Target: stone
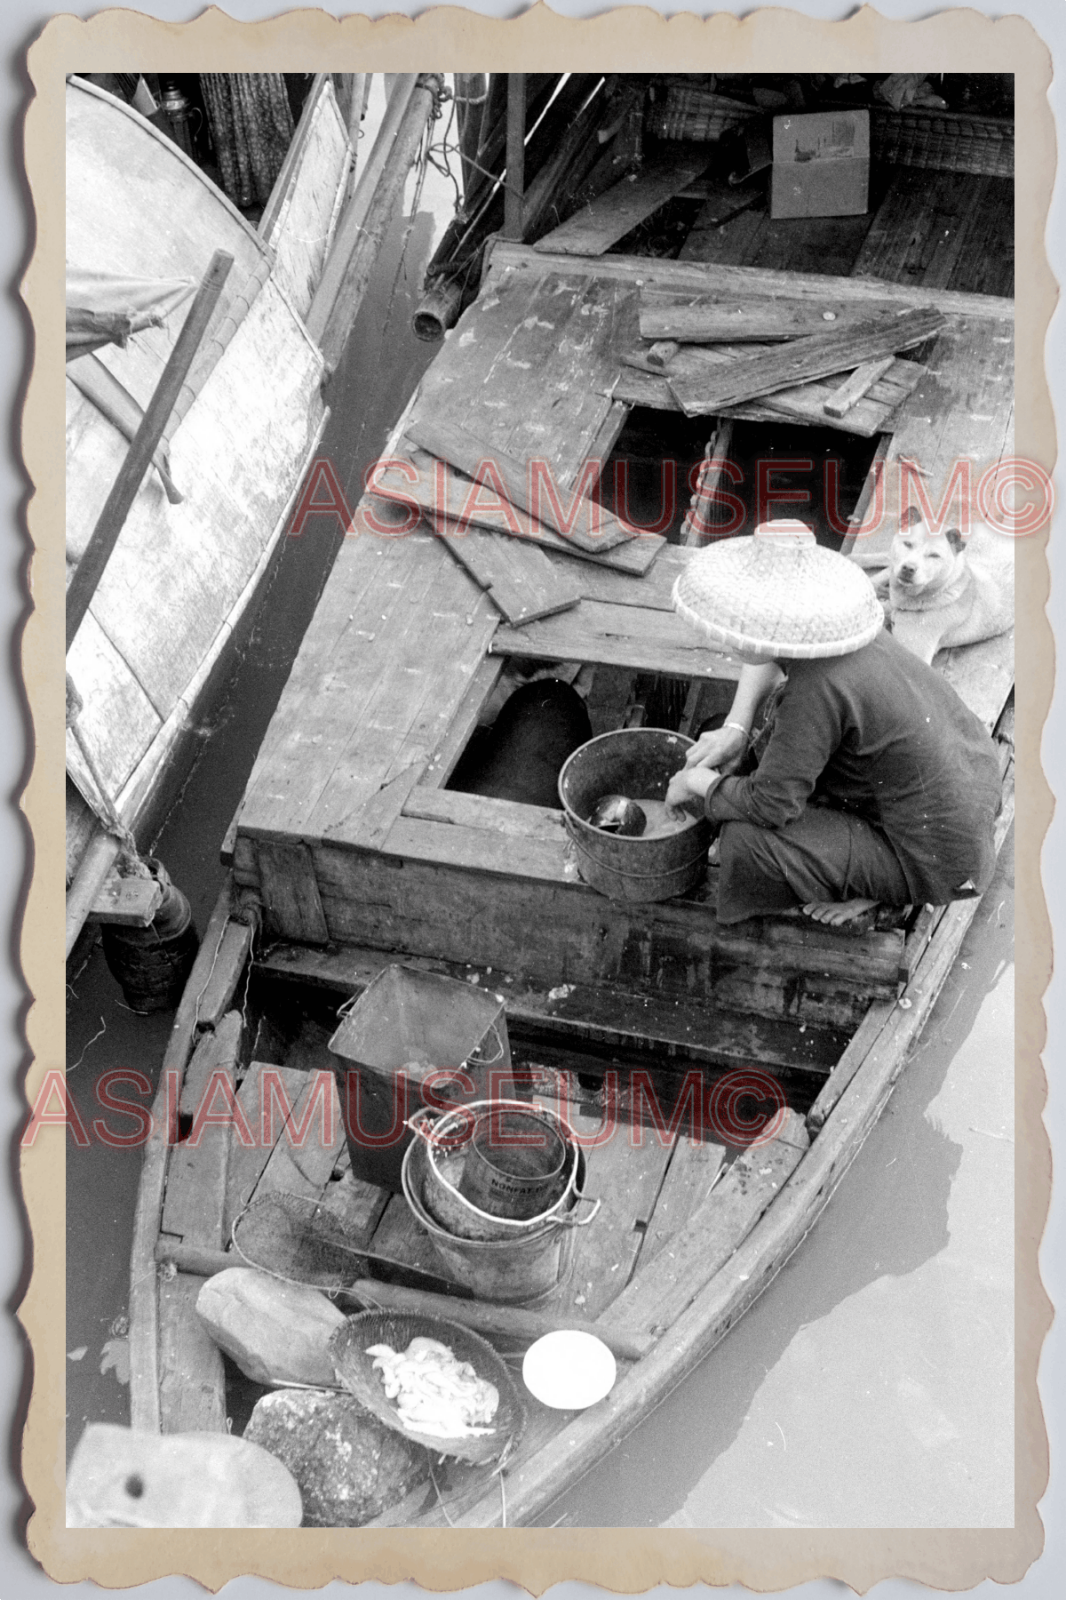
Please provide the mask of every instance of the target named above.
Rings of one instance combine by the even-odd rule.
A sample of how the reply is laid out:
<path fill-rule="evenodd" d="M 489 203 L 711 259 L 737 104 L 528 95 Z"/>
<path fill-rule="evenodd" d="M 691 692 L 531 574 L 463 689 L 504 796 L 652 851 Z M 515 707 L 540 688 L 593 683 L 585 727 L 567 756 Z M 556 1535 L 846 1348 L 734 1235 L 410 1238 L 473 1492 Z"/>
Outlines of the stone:
<path fill-rule="evenodd" d="M 304 1510 L 304 1526 L 355 1527 L 364 1525 L 429 1478 L 429 1457 L 425 1450 L 384 1426 L 351 1395 L 317 1391 L 280 1390 L 258 1400 L 243 1436 L 274 1454 L 298 1483 Z"/>
<path fill-rule="evenodd" d="M 81 1437 L 67 1472 L 67 1527 L 100 1527 L 179 1528 L 300 1527 L 302 1518 L 301 1496 L 293 1476 L 278 1457 L 250 1441 L 224 1433 L 193 1432 L 160 1436 L 112 1424 L 90 1424 Z"/>
<path fill-rule="evenodd" d="M 206 1281 L 196 1300 L 196 1312 L 212 1338 L 248 1378 L 265 1385 L 299 1383 L 317 1386 L 335 1386 L 338 1382 L 328 1348 L 330 1336 L 347 1319 L 325 1295 L 312 1287 L 283 1281 L 251 1268 L 227 1268 Z"/>

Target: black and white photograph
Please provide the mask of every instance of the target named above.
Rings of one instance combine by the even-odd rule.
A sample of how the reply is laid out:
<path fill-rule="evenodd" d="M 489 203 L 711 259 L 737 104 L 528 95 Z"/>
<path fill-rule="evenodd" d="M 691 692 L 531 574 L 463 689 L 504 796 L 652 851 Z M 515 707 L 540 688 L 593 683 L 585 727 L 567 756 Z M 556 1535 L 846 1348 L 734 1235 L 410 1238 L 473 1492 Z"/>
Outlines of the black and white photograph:
<path fill-rule="evenodd" d="M 56 1576 L 102 1576 L 76 1554 L 84 1530 L 635 1530 L 806 1533 L 967 1530 L 990 1576 L 1002 1532 L 1019 1576 L 1040 1545 L 1033 1472 L 1016 1441 L 1043 1438 L 1016 1304 L 1015 587 L 1031 601 L 1055 494 L 1027 386 L 1041 391 L 1040 337 L 1016 335 L 1015 308 L 1039 280 L 1017 179 L 1036 146 L 1018 120 L 1044 65 L 1036 32 L 1020 18 L 997 55 L 976 17 L 967 49 L 795 47 L 633 51 L 577 50 L 502 53 L 504 71 L 474 46 L 264 50 L 164 48 L 141 16 L 112 53 L 71 17 L 48 60 L 50 111 L 62 117 L 64 256 L 65 469 L 47 501 L 63 518 L 65 606 L 65 1062 L 31 1068 L 22 1153 L 64 1147 L 63 1499 L 48 1533 Z M 231 1563 L 214 1534 L 206 1556 L 128 1573 L 299 1576 L 236 1532 Z M 1021 664 L 1047 643 L 1041 618 L 1018 631 Z M 1030 846 L 1045 802 L 1031 765 Z M 896 1555 L 866 1580 L 913 1570 Z"/>

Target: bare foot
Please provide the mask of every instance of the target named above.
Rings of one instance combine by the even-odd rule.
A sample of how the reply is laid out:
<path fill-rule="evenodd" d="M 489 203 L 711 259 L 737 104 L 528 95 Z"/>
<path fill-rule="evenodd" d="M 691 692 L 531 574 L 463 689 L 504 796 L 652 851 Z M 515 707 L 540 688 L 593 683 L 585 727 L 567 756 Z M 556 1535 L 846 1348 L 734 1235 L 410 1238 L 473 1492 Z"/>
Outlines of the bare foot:
<path fill-rule="evenodd" d="M 801 909 L 804 915 L 822 924 L 833 927 L 843 927 L 854 922 L 876 908 L 879 903 L 873 899 L 856 898 L 840 902 L 811 902 L 803 905 Z"/>

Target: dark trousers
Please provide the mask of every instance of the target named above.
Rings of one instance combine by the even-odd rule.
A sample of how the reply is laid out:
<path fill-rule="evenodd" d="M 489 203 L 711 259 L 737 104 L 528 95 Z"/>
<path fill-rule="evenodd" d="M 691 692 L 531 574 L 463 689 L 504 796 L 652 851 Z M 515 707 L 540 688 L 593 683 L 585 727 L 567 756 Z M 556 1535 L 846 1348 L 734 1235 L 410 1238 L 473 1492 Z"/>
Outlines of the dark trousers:
<path fill-rule="evenodd" d="M 753 916 L 775 914 L 812 901 L 839 901 L 861 897 L 898 907 L 910 903 L 911 896 L 899 862 L 884 833 L 860 818 L 823 806 L 808 806 L 798 818 L 780 829 L 764 829 L 739 820 L 724 823 L 719 836 L 720 866 L 717 915 L 723 925 Z"/>

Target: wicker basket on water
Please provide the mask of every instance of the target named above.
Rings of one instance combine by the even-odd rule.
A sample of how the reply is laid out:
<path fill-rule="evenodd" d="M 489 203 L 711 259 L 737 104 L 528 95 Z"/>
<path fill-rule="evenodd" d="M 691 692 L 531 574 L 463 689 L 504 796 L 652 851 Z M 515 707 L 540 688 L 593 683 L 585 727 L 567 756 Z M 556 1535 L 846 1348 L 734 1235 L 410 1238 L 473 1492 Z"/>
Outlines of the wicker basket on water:
<path fill-rule="evenodd" d="M 503 1361 L 488 1342 L 469 1329 L 443 1319 L 423 1315 L 382 1312 L 366 1312 L 351 1317 L 331 1336 L 330 1349 L 339 1379 L 346 1389 L 381 1421 L 434 1454 L 452 1456 L 475 1465 L 501 1461 L 516 1447 L 525 1426 L 526 1414 L 518 1386 Z M 373 1366 L 373 1357 L 367 1354 L 368 1347 L 383 1343 L 402 1353 L 416 1336 L 434 1339 L 447 1346 L 459 1361 L 470 1362 L 477 1376 L 494 1385 L 500 1397 L 491 1432 L 450 1438 L 420 1433 L 404 1424 L 392 1402 L 387 1398 L 380 1373 Z"/>

